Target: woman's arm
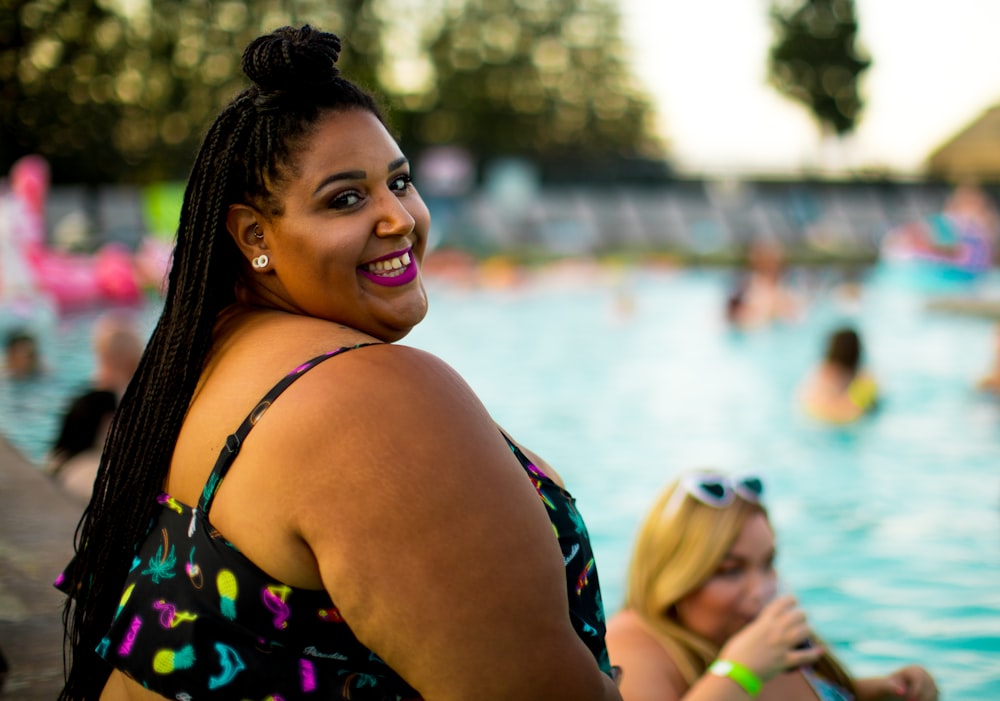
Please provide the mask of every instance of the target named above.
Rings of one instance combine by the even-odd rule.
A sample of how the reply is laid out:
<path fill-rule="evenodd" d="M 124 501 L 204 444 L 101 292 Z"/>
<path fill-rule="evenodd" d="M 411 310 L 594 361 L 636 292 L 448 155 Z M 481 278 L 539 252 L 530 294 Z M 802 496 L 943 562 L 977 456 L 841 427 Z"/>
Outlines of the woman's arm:
<path fill-rule="evenodd" d="M 634 612 L 626 610 L 615 615 L 608 623 L 608 645 L 612 663 L 622 667 L 622 675 L 619 687 L 623 701 L 722 701 L 748 701 L 748 693 L 732 679 L 709 674 L 702 675 L 690 689 L 666 650 L 652 635 Z"/>
<path fill-rule="evenodd" d="M 301 484 L 293 505 L 298 531 L 315 556 L 326 588 L 356 635 L 429 701 L 571 699 L 575 701 L 614 701 L 620 698 L 613 682 L 599 668 L 592 654 L 573 630 L 568 614 L 566 579 L 561 552 L 541 500 L 485 409 L 460 377 L 439 359 L 409 348 L 386 345 L 344 355 L 336 368 L 319 368 L 295 413 L 307 443 L 288 446 L 281 460 Z"/>
<path fill-rule="evenodd" d="M 855 681 L 858 697 L 857 701 L 896 701 L 905 699 L 907 701 L 938 701 L 938 691 L 933 678 L 927 670 L 917 665 L 910 665 L 897 670 L 888 676 L 860 679 Z"/>
<path fill-rule="evenodd" d="M 608 644 L 611 663 L 622 667 L 621 693 L 624 701 L 745 701 L 749 693 L 733 678 L 708 672 L 699 677 L 689 689 L 675 662 L 636 612 L 626 610 L 615 615 L 608 625 Z M 823 649 L 818 647 L 801 650 L 794 649 L 809 633 L 805 617 L 791 596 L 783 596 L 768 604 L 755 621 L 730 638 L 719 653 L 719 658 L 737 663 L 765 683 L 786 670 L 813 663 L 823 655 Z"/>

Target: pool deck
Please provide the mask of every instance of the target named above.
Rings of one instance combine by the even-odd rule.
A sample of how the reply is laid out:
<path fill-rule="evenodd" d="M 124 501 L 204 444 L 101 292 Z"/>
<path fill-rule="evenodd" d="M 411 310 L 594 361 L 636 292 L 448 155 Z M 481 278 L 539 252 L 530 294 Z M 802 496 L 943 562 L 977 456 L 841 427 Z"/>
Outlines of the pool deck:
<path fill-rule="evenodd" d="M 0 435 L 0 648 L 7 659 L 10 669 L 0 698 L 24 701 L 52 701 L 62 688 L 62 627 L 61 616 L 64 597 L 51 584 L 71 556 L 73 534 L 81 512 L 81 506 L 65 494 L 4 438 Z"/>

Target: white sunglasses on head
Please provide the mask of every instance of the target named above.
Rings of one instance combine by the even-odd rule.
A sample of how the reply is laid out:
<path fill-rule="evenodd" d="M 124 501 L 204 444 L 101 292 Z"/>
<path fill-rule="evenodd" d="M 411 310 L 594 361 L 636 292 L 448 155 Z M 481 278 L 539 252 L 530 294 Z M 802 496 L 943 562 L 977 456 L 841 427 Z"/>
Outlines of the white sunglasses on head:
<path fill-rule="evenodd" d="M 674 492 L 666 509 L 668 514 L 678 507 L 683 500 L 684 495 L 689 495 L 704 505 L 720 509 L 730 506 L 737 496 L 750 503 L 760 504 L 764 488 L 762 479 L 755 475 L 747 475 L 733 478 L 724 475 L 705 473 L 690 473 L 683 476 Z"/>

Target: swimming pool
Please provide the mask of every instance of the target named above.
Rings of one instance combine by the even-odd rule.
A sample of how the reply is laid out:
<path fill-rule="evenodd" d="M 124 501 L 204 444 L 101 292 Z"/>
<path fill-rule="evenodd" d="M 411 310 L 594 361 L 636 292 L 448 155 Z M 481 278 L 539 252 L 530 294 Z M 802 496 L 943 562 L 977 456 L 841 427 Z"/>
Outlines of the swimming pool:
<path fill-rule="evenodd" d="M 92 324 L 103 311 L 91 311 L 63 317 L 50 313 L 40 314 L 35 318 L 21 314 L 15 316 L 0 310 L 0 329 L 25 328 L 37 338 L 44 371 L 41 377 L 14 382 L 6 379 L 0 380 L 0 432 L 31 461 L 42 464 L 47 450 L 57 436 L 61 413 L 75 395 L 88 387 L 94 366 L 91 337 Z M 155 325 L 159 307 L 158 302 L 152 301 L 141 308 L 130 308 L 128 312 L 134 314 L 138 330 L 147 337 Z"/>
<path fill-rule="evenodd" d="M 858 305 L 839 301 L 819 279 L 808 315 L 801 323 L 738 336 L 725 329 L 720 314 L 727 277 L 718 271 L 618 270 L 614 273 L 578 268 L 502 289 L 465 289 L 431 281 L 431 314 L 405 341 L 436 353 L 462 373 L 506 430 L 552 462 L 576 497 L 593 535 L 607 611 L 619 608 L 632 535 L 653 496 L 676 472 L 700 465 L 760 473 L 766 479 L 767 499 L 778 531 L 779 569 L 810 615 L 811 621 L 856 675 L 882 673 L 916 660 L 931 669 L 948 701 L 1000 700 L 1000 402 L 977 394 L 970 387 L 990 361 L 994 327 L 984 320 L 924 312 L 922 296 L 888 278 L 876 276 L 867 282 Z M 814 424 L 798 411 L 792 400 L 798 382 L 819 355 L 824 334 L 841 320 L 856 323 L 865 341 L 868 363 L 882 384 L 885 400 L 877 414 L 854 426 L 833 428 Z M 89 373 L 87 317 L 56 326 L 46 347 L 51 376 L 31 393 L 4 388 L 0 400 L 0 429 L 36 460 L 54 430 L 53 410 Z M 992 277 L 985 285 L 1000 290 L 1000 281 Z"/>

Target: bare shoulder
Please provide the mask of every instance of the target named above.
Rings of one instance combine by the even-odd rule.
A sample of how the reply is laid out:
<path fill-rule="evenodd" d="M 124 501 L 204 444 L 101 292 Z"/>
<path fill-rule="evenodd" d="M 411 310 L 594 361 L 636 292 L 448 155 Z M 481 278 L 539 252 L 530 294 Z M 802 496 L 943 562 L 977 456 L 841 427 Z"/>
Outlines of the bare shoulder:
<path fill-rule="evenodd" d="M 424 483 L 424 491 L 448 478 L 458 480 L 468 476 L 471 469 L 486 478 L 498 460 L 511 461 L 510 452 L 485 407 L 455 370 L 434 355 L 415 348 L 390 344 L 376 344 L 343 351 L 315 366 L 292 383 L 262 414 L 241 452 L 244 475 L 254 474 L 275 484 L 269 495 L 288 501 L 286 512 L 326 520 L 331 507 L 365 521 L 381 499 L 390 500 L 381 506 L 392 508 L 390 498 L 396 491 L 372 489 L 372 480 L 397 485 L 404 490 Z M 309 358 L 315 347 L 301 354 Z M 295 363 L 284 363 L 290 372 Z M 259 399 L 266 389 L 254 392 Z"/>
<path fill-rule="evenodd" d="M 629 655 L 637 653 L 657 657 L 668 658 L 666 652 L 660 643 L 656 640 L 649 627 L 638 613 L 630 609 L 624 609 L 609 617 L 607 624 L 607 641 L 613 664 L 616 652 Z"/>
<path fill-rule="evenodd" d="M 679 698 L 689 689 L 676 664 L 662 644 L 657 639 L 649 626 L 637 612 L 625 609 L 609 618 L 607 626 L 607 644 L 611 663 L 622 668 L 621 692 L 624 701 L 667 701 Z"/>
<path fill-rule="evenodd" d="M 279 452 L 288 474 L 296 476 L 304 499 L 311 500 L 320 496 L 310 485 L 323 485 L 341 492 L 350 485 L 360 487 L 374 476 L 404 487 L 409 484 L 428 497 L 431 484 L 437 489 L 451 481 L 509 479 L 514 460 L 495 422 L 473 391 L 455 370 L 435 355 L 411 347 L 385 344 L 353 349 L 323 363 L 287 390 L 289 395 L 275 415 L 267 435 L 274 439 L 271 454 L 278 452 L 279 443 L 285 447 Z"/>
<path fill-rule="evenodd" d="M 409 426 L 441 420 L 442 415 L 459 410 L 472 413 L 467 416 L 448 416 L 452 420 L 472 419 L 487 420 L 487 412 L 466 382 L 453 368 L 433 354 L 411 347 L 392 344 L 376 344 L 342 353 L 311 372 L 313 376 L 306 381 L 295 397 L 299 413 L 319 408 L 331 416 L 342 416 L 344 429 L 356 428 L 372 431 L 384 431 L 384 419 L 405 415 Z M 383 426 L 371 425 L 370 420 Z"/>
<path fill-rule="evenodd" d="M 439 379 L 444 374 L 460 380 L 458 373 L 439 357 L 429 352 L 410 346 L 394 343 L 368 342 L 362 340 L 356 343 L 339 343 L 336 350 L 341 351 L 333 362 L 322 364 L 327 368 L 333 368 L 331 376 L 342 382 L 347 381 L 358 373 L 376 373 L 393 375 L 405 381 L 421 382 L 423 380 Z M 427 372 L 432 373 L 433 377 L 424 377 Z"/>
<path fill-rule="evenodd" d="M 278 457 L 267 466 L 269 475 L 282 475 L 281 493 L 292 533 L 309 549 L 323 584 L 357 637 L 429 698 L 474 698 L 485 669 L 496 692 L 490 698 L 552 698 L 546 685 L 596 688 L 604 683 L 592 656 L 573 631 L 566 613 L 566 577 L 561 553 L 544 505 L 486 409 L 456 371 L 434 355 L 407 346 L 377 345 L 348 351 L 318 366 L 289 388 L 290 396 L 268 411 L 254 451 Z"/>
<path fill-rule="evenodd" d="M 272 469 L 286 476 L 284 488 L 305 540 L 316 549 L 330 533 L 331 509 L 347 529 L 384 529 L 396 522 L 423 527 L 419 519 L 440 520 L 450 509 L 449 500 L 475 507 L 481 500 L 522 497 L 530 486 L 489 413 L 459 374 L 435 355 L 409 346 L 382 344 L 348 350 L 313 368 L 306 376 L 292 384 L 257 427 L 258 452 L 272 456 Z"/>

